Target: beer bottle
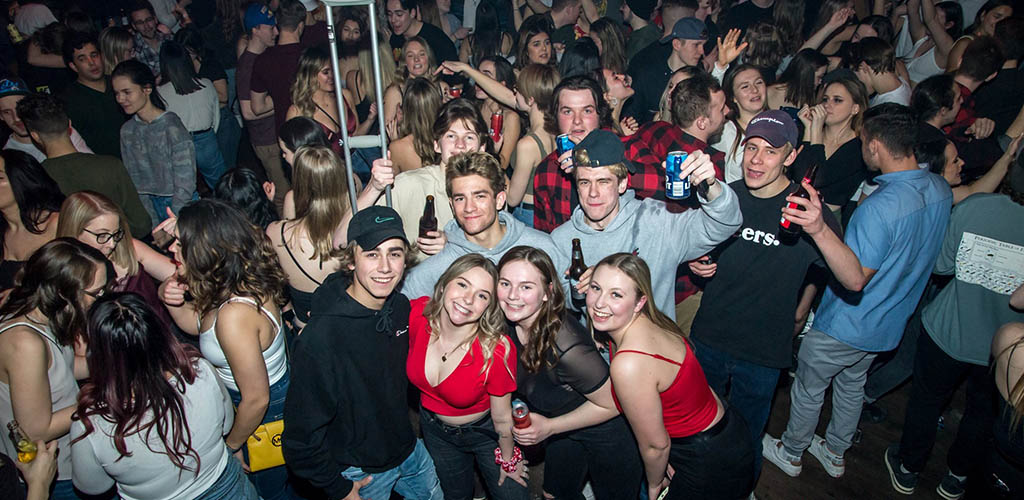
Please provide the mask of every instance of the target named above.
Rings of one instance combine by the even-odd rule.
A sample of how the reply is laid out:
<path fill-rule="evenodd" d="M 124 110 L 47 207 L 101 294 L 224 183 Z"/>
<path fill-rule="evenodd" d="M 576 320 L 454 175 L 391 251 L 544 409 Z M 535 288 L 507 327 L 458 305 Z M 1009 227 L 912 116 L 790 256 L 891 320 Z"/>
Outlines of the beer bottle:
<path fill-rule="evenodd" d="M 571 299 L 574 305 L 581 307 L 585 303 L 586 297 L 585 293 L 578 291 L 576 287 L 581 277 L 587 269 L 584 259 L 581 247 L 581 241 L 577 238 L 572 239 L 571 265 L 569 271 Z"/>
<path fill-rule="evenodd" d="M 17 451 L 18 460 L 23 463 L 27 463 L 34 460 L 38 451 L 36 445 L 24 432 L 16 420 L 13 420 L 7 424 L 11 439 L 14 444 Z"/>
<path fill-rule="evenodd" d="M 807 190 L 803 185 L 803 181 L 813 186 L 818 168 L 818 164 L 812 164 L 805 174 L 802 181 L 792 196 L 810 200 L 810 196 Z M 801 226 L 789 220 L 783 215 L 780 221 L 780 230 L 788 235 L 794 235 L 799 234 L 802 230 Z M 791 209 L 805 210 L 801 206 L 793 202 L 788 202 L 786 206 Z"/>
<path fill-rule="evenodd" d="M 429 232 L 438 230 L 438 222 L 435 213 L 434 197 L 431 195 L 427 195 L 423 214 L 419 221 L 419 237 L 427 237 L 427 233 Z"/>

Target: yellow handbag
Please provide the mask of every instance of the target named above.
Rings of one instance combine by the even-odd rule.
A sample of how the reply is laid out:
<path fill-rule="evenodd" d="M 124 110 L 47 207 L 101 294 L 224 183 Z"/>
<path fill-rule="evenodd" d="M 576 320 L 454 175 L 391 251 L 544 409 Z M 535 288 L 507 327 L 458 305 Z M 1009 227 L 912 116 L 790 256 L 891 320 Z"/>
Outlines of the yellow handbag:
<path fill-rule="evenodd" d="M 282 438 L 284 423 L 283 419 L 260 425 L 246 441 L 250 471 L 255 472 L 283 465 L 285 462 L 282 450 Z"/>

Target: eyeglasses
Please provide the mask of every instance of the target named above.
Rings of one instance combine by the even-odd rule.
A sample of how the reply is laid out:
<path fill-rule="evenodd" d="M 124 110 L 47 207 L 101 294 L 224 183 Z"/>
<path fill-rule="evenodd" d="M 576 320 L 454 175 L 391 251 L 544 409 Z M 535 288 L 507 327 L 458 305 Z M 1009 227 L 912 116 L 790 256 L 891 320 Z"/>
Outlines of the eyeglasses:
<path fill-rule="evenodd" d="M 105 232 L 98 233 L 91 231 L 87 229 L 82 229 L 86 232 L 94 236 L 98 244 L 104 244 L 113 239 L 115 244 L 120 242 L 124 236 L 124 230 L 119 230 L 113 233 Z"/>

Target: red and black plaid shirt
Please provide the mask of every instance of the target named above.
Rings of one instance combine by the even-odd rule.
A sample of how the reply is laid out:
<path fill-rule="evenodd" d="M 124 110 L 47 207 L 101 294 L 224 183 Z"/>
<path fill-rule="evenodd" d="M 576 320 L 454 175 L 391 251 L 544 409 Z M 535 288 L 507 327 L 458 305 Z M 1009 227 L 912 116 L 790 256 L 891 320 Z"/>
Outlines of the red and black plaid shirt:
<path fill-rule="evenodd" d="M 629 180 L 629 187 L 634 190 L 637 199 L 654 198 L 666 202 L 669 210 L 676 213 L 700 206 L 695 196 L 682 200 L 673 200 L 665 198 L 665 171 L 662 164 L 669 152 L 676 151 L 692 152 L 700 150 L 710 154 L 716 170 L 716 177 L 724 182 L 724 170 L 725 154 L 712 148 L 706 143 L 688 134 L 678 127 L 668 122 L 660 121 L 643 124 L 634 135 L 622 138 L 625 149 L 625 156 L 633 165 Z M 538 165 L 534 180 L 534 228 L 548 233 L 570 219 L 577 202 L 572 177 L 561 169 L 558 163 L 558 154 L 555 150 Z M 677 270 L 676 299 L 677 303 L 700 290 L 690 281 L 688 267 L 684 265 Z"/>
<path fill-rule="evenodd" d="M 955 141 L 962 142 L 972 139 L 962 133 L 978 119 L 975 109 L 975 102 L 972 91 L 964 85 L 958 85 L 962 102 L 961 107 L 952 123 L 943 127 L 943 132 Z"/>

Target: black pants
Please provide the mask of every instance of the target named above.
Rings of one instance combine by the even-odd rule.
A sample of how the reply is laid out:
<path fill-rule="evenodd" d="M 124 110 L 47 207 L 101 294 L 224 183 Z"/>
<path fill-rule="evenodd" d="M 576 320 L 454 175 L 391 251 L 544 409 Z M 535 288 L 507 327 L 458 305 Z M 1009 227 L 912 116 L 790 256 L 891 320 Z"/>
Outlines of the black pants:
<path fill-rule="evenodd" d="M 544 468 L 544 491 L 559 500 L 583 500 L 582 490 L 589 471 L 595 497 L 599 500 L 636 499 L 639 494 L 643 473 L 643 468 L 636 442 L 623 417 L 619 416 L 601 424 L 553 436 L 546 441 Z"/>
<path fill-rule="evenodd" d="M 748 427 L 741 417 L 731 409 L 727 409 L 724 418 L 712 428 L 693 436 L 672 439 L 669 463 L 676 471 L 669 487 L 668 500 L 716 500 L 747 499 L 754 486 L 754 454 Z"/>
<path fill-rule="evenodd" d="M 966 476 L 985 464 L 991 439 L 991 431 L 994 415 L 994 382 L 987 366 L 976 365 L 955 360 L 943 351 L 923 327 L 918 342 L 911 394 L 908 402 L 899 453 L 899 457 L 906 469 L 912 472 L 922 471 L 935 441 L 937 430 L 937 421 L 953 395 L 965 377 L 967 381 L 966 406 L 955 439 L 949 451 L 947 459 L 949 470 L 959 476 Z"/>

